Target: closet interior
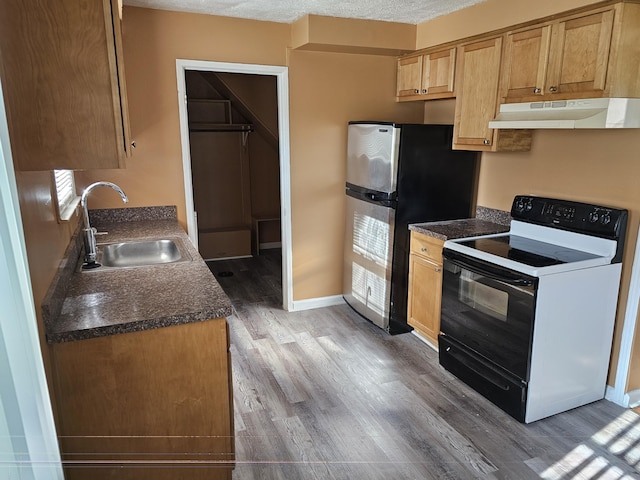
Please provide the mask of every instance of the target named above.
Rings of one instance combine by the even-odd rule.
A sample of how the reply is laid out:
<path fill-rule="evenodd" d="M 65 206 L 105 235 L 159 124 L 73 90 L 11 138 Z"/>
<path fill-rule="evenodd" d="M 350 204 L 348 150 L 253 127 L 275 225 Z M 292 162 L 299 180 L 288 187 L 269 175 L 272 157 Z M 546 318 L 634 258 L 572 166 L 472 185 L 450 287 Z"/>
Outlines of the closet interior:
<path fill-rule="evenodd" d="M 259 255 L 260 249 L 280 247 L 280 201 L 277 94 L 276 78 L 272 76 L 198 71 L 186 71 L 187 103 L 194 206 L 197 218 L 199 251 L 206 260 L 235 258 Z"/>

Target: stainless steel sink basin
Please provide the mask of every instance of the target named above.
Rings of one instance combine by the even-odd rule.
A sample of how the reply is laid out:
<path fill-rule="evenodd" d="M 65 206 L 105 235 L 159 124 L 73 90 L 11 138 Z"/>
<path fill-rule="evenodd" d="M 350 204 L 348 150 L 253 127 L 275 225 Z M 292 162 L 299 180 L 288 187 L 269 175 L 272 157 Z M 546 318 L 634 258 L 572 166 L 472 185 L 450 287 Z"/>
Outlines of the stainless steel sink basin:
<path fill-rule="evenodd" d="M 177 245 L 173 240 L 165 239 L 160 240 L 133 242 L 128 242 L 106 245 L 102 248 L 101 265 L 108 267 L 127 267 L 149 265 L 168 263 L 179 261 L 182 257 Z"/>
<path fill-rule="evenodd" d="M 130 241 L 99 246 L 96 261 L 102 266 L 92 269 L 81 270 L 86 272 L 99 271 L 107 269 L 138 267 L 172 263 L 188 261 L 192 260 L 188 252 L 186 252 L 179 239 L 157 239 L 159 240 L 137 241 Z"/>

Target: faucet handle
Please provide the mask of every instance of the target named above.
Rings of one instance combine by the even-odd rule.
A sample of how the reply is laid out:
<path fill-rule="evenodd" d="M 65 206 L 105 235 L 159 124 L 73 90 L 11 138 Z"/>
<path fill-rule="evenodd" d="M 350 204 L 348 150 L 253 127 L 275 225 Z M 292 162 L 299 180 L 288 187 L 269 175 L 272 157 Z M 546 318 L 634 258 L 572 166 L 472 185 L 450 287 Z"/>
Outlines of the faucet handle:
<path fill-rule="evenodd" d="M 106 235 L 109 233 L 105 231 L 106 232 L 102 232 L 94 231 L 94 235 Z"/>

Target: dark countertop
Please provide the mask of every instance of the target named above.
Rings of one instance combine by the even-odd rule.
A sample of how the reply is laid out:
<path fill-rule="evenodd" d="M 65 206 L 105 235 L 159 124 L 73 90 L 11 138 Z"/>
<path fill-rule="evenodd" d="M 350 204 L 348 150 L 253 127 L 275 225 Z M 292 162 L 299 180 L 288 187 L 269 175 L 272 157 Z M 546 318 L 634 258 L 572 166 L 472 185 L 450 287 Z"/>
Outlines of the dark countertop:
<path fill-rule="evenodd" d="M 149 208 L 141 216 L 129 215 L 116 215 L 118 211 L 135 209 L 114 209 L 115 216 L 95 214 L 91 224 L 108 233 L 97 237 L 99 244 L 135 240 L 166 238 L 178 239 L 193 261 L 140 267 L 78 272 L 76 266 L 79 260 L 82 240 L 81 230 L 74 234 L 58 274 L 43 302 L 43 316 L 48 343 L 57 343 L 164 327 L 230 316 L 233 311 L 230 301 L 175 218 L 169 218 L 165 215 L 149 219 Z"/>
<path fill-rule="evenodd" d="M 451 239 L 470 237 L 482 235 L 487 235 L 509 231 L 509 226 L 507 226 L 484 220 L 472 218 L 470 219 L 452 220 L 448 221 L 413 224 L 409 225 L 409 229 L 444 241 Z"/>

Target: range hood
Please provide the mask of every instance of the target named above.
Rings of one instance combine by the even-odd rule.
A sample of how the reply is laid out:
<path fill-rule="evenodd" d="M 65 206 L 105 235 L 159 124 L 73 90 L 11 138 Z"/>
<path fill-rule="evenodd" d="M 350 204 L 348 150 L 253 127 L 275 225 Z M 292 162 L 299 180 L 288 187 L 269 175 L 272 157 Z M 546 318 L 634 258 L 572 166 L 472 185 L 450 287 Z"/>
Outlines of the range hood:
<path fill-rule="evenodd" d="M 634 98 L 597 98 L 591 99 L 568 100 L 504 104 L 500 105 L 500 111 L 495 120 L 489 122 L 489 128 L 500 129 L 578 129 L 583 128 L 594 129 L 617 128 L 640 128 L 640 99 Z"/>

